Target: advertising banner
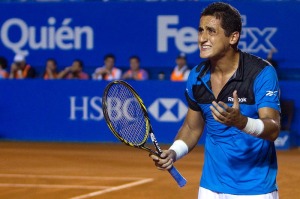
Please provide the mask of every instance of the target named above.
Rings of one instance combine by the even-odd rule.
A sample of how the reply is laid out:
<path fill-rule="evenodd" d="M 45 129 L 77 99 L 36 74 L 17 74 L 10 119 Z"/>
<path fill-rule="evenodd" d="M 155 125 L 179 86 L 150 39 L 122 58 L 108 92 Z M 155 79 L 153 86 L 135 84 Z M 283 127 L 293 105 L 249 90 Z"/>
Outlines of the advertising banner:
<path fill-rule="evenodd" d="M 46 141 L 99 142 L 114 142 L 118 140 L 110 133 L 104 119 L 102 109 L 102 97 L 104 89 L 108 82 L 102 81 L 68 80 L 2 80 L 0 83 L 0 138 L 10 140 Z M 153 129 L 159 142 L 166 143 L 172 143 L 176 135 L 184 120 L 188 108 L 184 94 L 186 85 L 186 82 L 154 81 L 155 80 L 142 82 L 128 81 L 141 96 L 147 108 Z M 296 140 L 300 138 L 299 126 L 300 114 L 300 105 L 299 96 L 300 81 L 280 81 L 281 93 L 281 98 L 295 101 L 294 113 L 291 126 L 290 133 L 281 134 L 275 143 L 279 147 L 287 147 L 287 143 L 293 143 L 300 144 Z M 121 107 L 116 110 L 116 114 L 127 115 L 127 107 Z M 205 133 L 200 142 L 201 144 L 205 138 Z"/>
<path fill-rule="evenodd" d="M 117 140 L 110 132 L 104 120 L 102 109 L 102 95 L 107 82 L 73 80 L 75 81 L 47 81 L 41 80 L 21 81 L 0 81 L 1 92 L 0 103 L 0 135 L 1 139 L 20 140 L 43 141 L 64 141 L 113 142 Z M 157 81 L 148 81 L 143 83 L 137 82 L 130 82 L 141 96 L 148 110 L 152 125 L 159 141 L 163 143 L 168 143 L 172 142 L 185 117 L 187 110 L 184 94 L 185 88 L 185 83 L 175 83 L 167 81 L 163 82 Z M 117 111 L 118 114 L 123 115 L 127 113 L 126 107 L 120 107 Z"/>
<path fill-rule="evenodd" d="M 77 2 L 72 3 L 2 3 L 0 7 L 0 54 L 12 61 L 14 54 L 19 53 L 26 55 L 29 63 L 36 67 L 42 67 L 48 57 L 56 58 L 60 67 L 69 66 L 74 59 L 82 59 L 87 67 L 95 67 L 103 64 L 103 56 L 108 53 L 113 53 L 117 56 L 116 66 L 127 66 L 129 56 L 134 55 L 139 55 L 142 61 L 142 65 L 148 67 L 167 67 L 174 66 L 175 57 L 181 52 L 187 55 L 189 64 L 193 66 L 200 62 L 197 40 L 198 34 L 199 17 L 201 12 L 210 2 L 155 2 L 151 3 L 141 2 Z M 271 49 L 276 48 L 277 52 L 274 56 L 281 68 L 296 68 L 299 64 L 298 47 L 294 40 L 299 34 L 299 30 L 295 28 L 300 10 L 300 2 L 231 2 L 235 7 L 239 9 L 243 20 L 243 28 L 239 47 L 243 50 L 266 58 L 268 53 Z"/>

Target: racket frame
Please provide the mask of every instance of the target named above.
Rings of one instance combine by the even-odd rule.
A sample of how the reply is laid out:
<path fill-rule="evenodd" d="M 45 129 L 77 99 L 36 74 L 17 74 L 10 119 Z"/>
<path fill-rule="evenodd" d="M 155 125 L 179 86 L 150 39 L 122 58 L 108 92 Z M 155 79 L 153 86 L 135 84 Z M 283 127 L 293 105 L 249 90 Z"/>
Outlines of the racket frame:
<path fill-rule="evenodd" d="M 127 145 L 131 147 L 138 148 L 144 150 L 160 157 L 162 151 L 159 145 L 153 132 L 147 110 L 142 100 L 135 90 L 134 91 L 133 87 L 124 81 L 120 80 L 116 80 L 111 82 L 106 86 L 102 100 L 102 105 L 104 117 L 109 128 L 114 135 L 122 142 Z M 107 111 L 107 94 L 110 88 L 113 84 L 121 84 L 129 89 L 137 100 L 143 112 L 144 117 L 146 125 L 146 131 L 145 136 L 142 142 L 138 145 L 129 142 L 122 138 L 114 128 L 109 118 L 109 115 Z M 173 165 L 172 168 L 167 171 L 173 176 L 179 186 L 181 187 L 185 186 L 186 182 L 186 180 L 179 172 Z M 144 146 L 147 141 L 149 136 L 156 150 L 156 151 L 153 150 L 148 147 Z"/>
<path fill-rule="evenodd" d="M 152 129 L 146 108 L 142 100 L 132 86 L 121 80 L 117 80 L 111 82 L 106 86 L 102 100 L 102 105 L 104 117 L 109 128 L 114 135 L 122 142 L 127 145 L 131 147 L 139 148 L 156 155 L 160 155 L 162 151 L 159 147 L 153 132 Z M 108 92 L 110 88 L 114 84 L 121 84 L 129 89 L 134 96 L 138 101 L 138 103 L 141 108 L 142 109 L 146 125 L 146 131 L 145 136 L 142 142 L 138 145 L 136 145 L 122 138 L 114 128 L 109 118 L 109 115 L 107 111 L 108 110 L 107 97 L 106 97 Z M 148 147 L 145 146 L 146 141 L 147 142 L 149 135 L 155 148 L 157 152 Z"/>

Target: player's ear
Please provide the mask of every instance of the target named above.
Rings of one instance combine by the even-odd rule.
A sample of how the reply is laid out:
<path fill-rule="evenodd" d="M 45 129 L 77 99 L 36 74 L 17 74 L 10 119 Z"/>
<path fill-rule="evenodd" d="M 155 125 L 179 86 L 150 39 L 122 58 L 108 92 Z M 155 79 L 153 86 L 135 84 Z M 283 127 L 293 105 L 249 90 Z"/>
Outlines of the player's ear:
<path fill-rule="evenodd" d="M 230 36 L 230 41 L 229 41 L 231 45 L 237 45 L 238 42 L 240 37 L 240 33 L 237 31 L 233 32 Z"/>

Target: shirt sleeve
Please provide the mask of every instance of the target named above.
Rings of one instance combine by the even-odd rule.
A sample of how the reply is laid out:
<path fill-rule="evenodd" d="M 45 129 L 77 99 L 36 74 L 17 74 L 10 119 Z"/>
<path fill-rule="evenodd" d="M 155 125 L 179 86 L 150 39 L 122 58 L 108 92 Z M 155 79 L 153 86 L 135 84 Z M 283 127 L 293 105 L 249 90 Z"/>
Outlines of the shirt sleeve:
<path fill-rule="evenodd" d="M 275 69 L 271 66 L 267 66 L 262 70 L 260 74 L 256 77 L 254 85 L 254 90 L 257 107 L 259 109 L 265 107 L 273 108 L 274 109 L 280 111 L 280 105 L 279 98 L 280 92 L 278 80 L 277 75 Z"/>
<path fill-rule="evenodd" d="M 193 93 L 193 85 L 196 79 L 197 79 L 194 69 L 189 73 L 189 76 L 187 80 L 185 95 L 189 108 L 190 108 L 195 111 L 202 111 L 196 100 L 195 100 L 193 96 L 194 96 Z"/>

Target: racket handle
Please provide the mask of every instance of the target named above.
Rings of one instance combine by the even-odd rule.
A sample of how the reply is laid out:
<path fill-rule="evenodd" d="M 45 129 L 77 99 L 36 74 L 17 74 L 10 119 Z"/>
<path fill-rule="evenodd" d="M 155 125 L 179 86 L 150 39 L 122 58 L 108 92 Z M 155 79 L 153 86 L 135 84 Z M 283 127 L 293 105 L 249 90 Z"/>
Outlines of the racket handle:
<path fill-rule="evenodd" d="M 173 166 L 172 168 L 168 170 L 169 172 L 175 180 L 180 187 L 181 187 L 185 186 L 186 182 L 187 182 L 185 178 L 181 175 L 177 169 Z"/>

